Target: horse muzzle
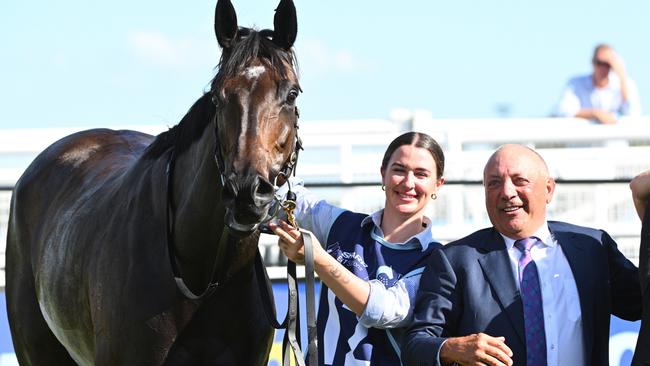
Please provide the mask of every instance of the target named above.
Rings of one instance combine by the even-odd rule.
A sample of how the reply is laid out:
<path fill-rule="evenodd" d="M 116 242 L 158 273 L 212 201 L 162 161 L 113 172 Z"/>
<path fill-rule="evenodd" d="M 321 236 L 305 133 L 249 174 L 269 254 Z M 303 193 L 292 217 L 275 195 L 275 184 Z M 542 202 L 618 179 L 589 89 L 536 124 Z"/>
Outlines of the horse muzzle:
<path fill-rule="evenodd" d="M 248 174 L 243 178 L 231 173 L 226 180 L 222 194 L 223 201 L 226 207 L 225 223 L 232 232 L 243 236 L 247 236 L 257 229 L 262 222 L 267 218 L 269 209 L 273 201 L 274 187 L 269 181 L 257 174 Z"/>
<path fill-rule="evenodd" d="M 252 234 L 259 227 L 260 223 L 246 224 L 241 223 L 236 220 L 232 210 L 227 210 L 225 217 L 225 223 L 231 233 L 236 237 L 240 238 L 244 238 Z"/>

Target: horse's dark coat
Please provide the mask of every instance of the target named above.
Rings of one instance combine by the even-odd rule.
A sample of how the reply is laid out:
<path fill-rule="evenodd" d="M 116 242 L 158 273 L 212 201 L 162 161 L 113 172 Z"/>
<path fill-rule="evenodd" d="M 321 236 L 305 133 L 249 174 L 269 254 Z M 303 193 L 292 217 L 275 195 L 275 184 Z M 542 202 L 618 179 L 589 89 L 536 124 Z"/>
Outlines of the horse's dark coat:
<path fill-rule="evenodd" d="M 296 130 L 295 97 L 299 88 L 290 49 L 295 39 L 295 10 L 290 0 L 282 0 L 275 15 L 275 31 L 256 31 L 237 27 L 235 12 L 228 0 L 218 1 L 215 28 L 224 53 L 210 93 L 200 98 L 177 126 L 155 138 L 138 132 L 100 129 L 86 131 L 62 138 L 40 154 L 17 182 L 12 198 L 7 245 L 6 291 L 9 318 L 15 350 L 21 365 L 262 365 L 267 362 L 273 333 L 263 313 L 252 266 L 259 233 L 253 228 L 265 217 L 272 199 L 274 179 L 292 151 Z M 174 279 L 172 260 L 188 288 L 199 295 L 210 282 L 223 226 L 250 227 L 253 232 L 227 251 L 224 271 L 230 279 L 211 296 L 193 300 L 181 294 Z M 169 258 L 167 230 L 167 164 L 173 150 L 175 158 L 170 202 L 174 208 L 173 258 Z M 223 156 L 226 189 L 222 189 L 214 157 L 217 147 Z M 221 145 L 216 146 L 215 128 Z"/>

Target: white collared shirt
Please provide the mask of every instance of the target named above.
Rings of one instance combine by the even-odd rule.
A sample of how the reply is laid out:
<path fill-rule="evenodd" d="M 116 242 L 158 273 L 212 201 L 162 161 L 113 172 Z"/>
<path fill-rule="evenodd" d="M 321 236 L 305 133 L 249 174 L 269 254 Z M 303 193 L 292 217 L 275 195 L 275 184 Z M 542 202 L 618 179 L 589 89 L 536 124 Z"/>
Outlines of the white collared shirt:
<path fill-rule="evenodd" d="M 538 231 L 533 235 L 540 239 L 531 249 L 531 255 L 538 269 L 542 295 L 547 352 L 547 364 L 551 366 L 574 365 L 585 365 L 584 342 L 582 328 L 582 318 L 578 292 L 574 277 L 566 257 L 559 245 L 548 229 L 548 225 L 545 221 Z M 514 246 L 515 240 L 502 235 L 505 241 L 512 265 L 513 275 L 519 287 L 518 264 L 522 252 Z"/>

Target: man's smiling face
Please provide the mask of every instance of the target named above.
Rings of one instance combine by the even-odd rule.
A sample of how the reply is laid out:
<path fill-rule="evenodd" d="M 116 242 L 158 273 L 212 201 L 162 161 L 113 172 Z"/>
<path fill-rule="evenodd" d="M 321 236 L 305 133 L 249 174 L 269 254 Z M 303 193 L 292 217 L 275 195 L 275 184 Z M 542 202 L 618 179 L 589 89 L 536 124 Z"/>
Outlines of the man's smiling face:
<path fill-rule="evenodd" d="M 549 176 L 545 163 L 535 152 L 523 146 L 517 145 L 505 145 L 495 152 L 489 160 L 484 171 L 484 183 L 487 212 L 492 223 L 499 232 L 513 239 L 520 239 L 533 235 L 546 220 L 546 206 L 552 199 L 555 183 Z"/>

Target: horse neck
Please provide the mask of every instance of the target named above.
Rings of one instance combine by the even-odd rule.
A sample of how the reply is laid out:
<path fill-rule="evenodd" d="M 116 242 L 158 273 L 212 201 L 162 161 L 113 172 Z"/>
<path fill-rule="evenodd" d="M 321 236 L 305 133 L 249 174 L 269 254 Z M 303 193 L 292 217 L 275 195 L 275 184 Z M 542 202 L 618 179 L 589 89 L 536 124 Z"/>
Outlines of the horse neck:
<path fill-rule="evenodd" d="M 173 239 L 175 258 L 179 274 L 189 288 L 196 293 L 203 291 L 207 285 L 215 280 L 213 271 L 218 255 L 229 255 L 223 263 L 229 267 L 216 269 L 216 274 L 231 272 L 241 266 L 239 256 L 251 257 L 250 250 L 242 253 L 243 249 L 251 246 L 231 248 L 219 252 L 219 245 L 224 228 L 224 207 L 221 201 L 221 190 L 220 173 L 214 160 L 215 145 L 214 124 L 210 123 L 205 129 L 201 137 L 185 151 L 177 156 L 174 164 L 172 196 L 174 211 L 174 222 Z"/>

